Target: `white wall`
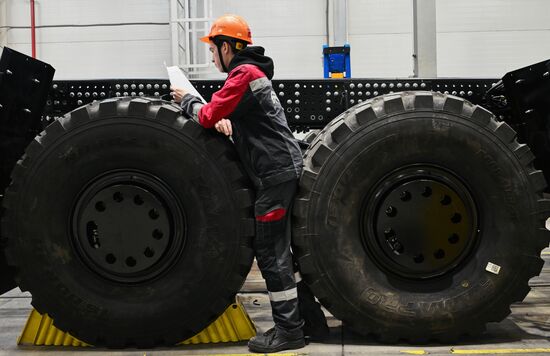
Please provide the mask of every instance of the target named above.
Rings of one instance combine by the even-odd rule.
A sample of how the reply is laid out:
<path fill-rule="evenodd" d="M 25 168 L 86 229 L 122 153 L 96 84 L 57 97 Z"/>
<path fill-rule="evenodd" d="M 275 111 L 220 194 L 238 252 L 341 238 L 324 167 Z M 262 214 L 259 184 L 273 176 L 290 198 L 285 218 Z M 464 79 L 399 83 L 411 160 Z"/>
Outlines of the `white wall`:
<path fill-rule="evenodd" d="M 214 15 L 219 16 L 225 13 L 233 13 L 238 14 L 245 18 L 251 27 L 254 44 L 266 47 L 266 54 L 272 57 L 275 63 L 275 76 L 280 79 L 293 78 L 318 78 L 323 77 L 322 47 L 326 42 L 326 0 L 214 0 Z"/>
<path fill-rule="evenodd" d="M 550 58 L 550 0 L 436 0 L 437 53 L 437 72 L 439 77 L 499 77 L 508 71 Z M 379 77 L 410 76 L 413 72 L 412 0 L 348 0 L 349 14 L 349 39 L 352 49 L 352 72 L 355 77 Z"/>
<path fill-rule="evenodd" d="M 170 61 L 170 36 L 169 25 L 143 25 L 72 27 L 68 25 L 115 24 L 126 23 L 168 23 L 169 15 L 168 1 L 161 0 L 36 0 L 36 26 L 60 26 L 60 27 L 38 28 L 36 32 L 38 58 L 52 64 L 56 69 L 56 79 L 136 77 L 150 78 L 166 76 L 162 63 Z M 9 30 L 7 42 L 10 47 L 27 54 L 31 54 L 30 18 L 29 1 L 21 0 L 3 0 L 8 2 L 7 23 L 13 27 L 28 27 L 23 29 L 14 28 Z"/>
<path fill-rule="evenodd" d="M 357 77 L 406 77 L 412 75 L 413 71 L 412 53 L 413 49 L 413 35 L 412 0 L 392 0 L 388 1 L 372 0 L 348 0 L 348 39 L 351 46 L 351 58 L 352 76 Z"/>
<path fill-rule="evenodd" d="M 437 21 L 438 77 L 499 77 L 508 71 L 550 58 L 550 1 L 546 0 L 438 0 L 436 5 Z"/>
<path fill-rule="evenodd" d="M 0 0 L 0 46 L 5 46 L 7 42 L 7 29 L 5 28 L 7 25 L 7 1 L 9 0 Z"/>
<path fill-rule="evenodd" d="M 527 65 L 550 57 L 550 0 L 437 0 L 436 6 L 438 73 L 439 77 L 497 77 L 512 69 Z M 57 70 L 56 79 L 127 77 L 166 78 L 162 63 L 171 63 L 170 25 L 131 25 L 125 26 L 68 27 L 37 29 L 38 57 L 52 64 Z M 264 46 L 268 55 L 274 57 L 276 78 L 322 78 L 322 46 L 326 41 L 326 0 L 213 0 L 215 17 L 227 12 L 240 14 L 250 23 L 255 44 Z M 412 0 L 348 0 L 348 40 L 351 45 L 352 71 L 354 77 L 407 77 L 413 74 Z M 169 23 L 169 0 L 37 0 L 37 25 L 72 25 L 140 22 Z M 0 23 L 5 16 L 6 25 L 27 28 L 9 30 L 5 38 L 9 46 L 30 54 L 29 0 L 0 0 Z M 7 11 L 1 6 L 7 4 Z"/>

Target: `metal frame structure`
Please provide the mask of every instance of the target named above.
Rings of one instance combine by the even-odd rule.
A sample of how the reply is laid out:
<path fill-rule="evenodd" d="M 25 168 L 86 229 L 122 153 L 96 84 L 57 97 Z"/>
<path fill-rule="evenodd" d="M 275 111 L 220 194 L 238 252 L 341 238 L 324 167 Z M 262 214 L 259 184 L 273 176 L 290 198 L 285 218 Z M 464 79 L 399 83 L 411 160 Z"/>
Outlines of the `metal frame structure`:
<path fill-rule="evenodd" d="M 414 47 L 413 59 L 414 63 L 414 77 L 437 77 L 437 47 L 436 24 L 436 5 L 435 0 L 413 0 L 413 25 Z"/>
<path fill-rule="evenodd" d="M 172 65 L 176 65 L 183 69 L 189 76 L 196 76 L 207 71 L 211 66 L 209 59 L 208 47 L 204 46 L 199 46 L 199 38 L 207 34 L 210 28 L 210 24 L 212 20 L 212 0 L 170 0 L 171 45 L 172 59 Z"/>
<path fill-rule="evenodd" d="M 348 12 L 347 0 L 327 0 L 327 28 L 328 46 L 332 47 L 337 46 L 342 46 L 348 43 L 348 17 L 347 10 Z"/>
<path fill-rule="evenodd" d="M 476 104 L 482 104 L 484 93 L 496 83 L 499 79 L 466 79 L 450 78 L 428 79 L 405 78 L 399 79 L 382 78 L 376 79 L 366 78 L 358 79 L 280 80 L 273 80 L 273 86 L 283 106 L 290 126 L 297 131 L 321 128 L 341 113 L 355 105 L 380 95 L 407 90 L 431 90 L 463 97 Z M 96 100 L 125 96 L 169 98 L 169 81 L 149 79 L 113 79 L 111 80 L 77 81 L 54 81 L 47 100 L 43 118 L 45 124 L 78 107 Z M 208 101 L 214 92 L 220 89 L 223 84 L 223 80 L 193 80 L 192 82 L 204 98 Z"/>

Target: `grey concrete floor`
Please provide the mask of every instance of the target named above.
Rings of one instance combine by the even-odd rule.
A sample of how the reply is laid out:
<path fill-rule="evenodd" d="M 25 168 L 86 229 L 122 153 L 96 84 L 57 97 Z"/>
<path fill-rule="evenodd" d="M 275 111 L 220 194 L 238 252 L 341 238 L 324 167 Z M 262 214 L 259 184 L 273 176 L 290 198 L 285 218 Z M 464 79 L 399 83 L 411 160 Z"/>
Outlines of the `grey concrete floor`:
<path fill-rule="evenodd" d="M 360 337 L 352 333 L 340 322 L 327 313 L 331 334 L 330 339 L 323 343 L 311 343 L 304 348 L 295 352 L 286 352 L 287 355 L 393 355 L 420 354 L 442 355 L 459 354 L 550 354 L 550 248 L 543 252 L 545 266 L 541 275 L 530 282 L 532 289 L 524 302 L 512 306 L 512 314 L 502 322 L 489 324 L 487 332 L 481 335 L 461 340 L 459 344 L 445 345 L 440 344 L 418 345 L 405 344 L 391 345 L 383 345 L 369 338 Z M 151 350 L 129 350 L 115 351 L 102 349 L 46 347 L 17 347 L 16 342 L 31 309 L 30 302 L 32 297 L 27 293 L 22 293 L 16 289 L 0 297 L 0 355 L 35 355 L 40 353 L 70 355 L 114 355 L 118 356 L 137 355 L 141 356 L 164 355 L 226 355 L 231 354 L 242 355 L 249 354 L 245 343 L 234 343 L 195 345 Z M 272 326 L 268 296 L 263 291 L 263 285 L 257 269 L 253 269 L 241 293 L 243 304 L 259 331 L 265 331 Z"/>

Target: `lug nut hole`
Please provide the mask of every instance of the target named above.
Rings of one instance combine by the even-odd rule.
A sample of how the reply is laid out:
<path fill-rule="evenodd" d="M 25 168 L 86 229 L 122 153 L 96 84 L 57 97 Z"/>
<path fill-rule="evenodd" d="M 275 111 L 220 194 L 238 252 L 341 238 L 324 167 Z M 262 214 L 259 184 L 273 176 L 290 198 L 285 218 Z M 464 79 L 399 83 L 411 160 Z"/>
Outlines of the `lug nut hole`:
<path fill-rule="evenodd" d="M 95 208 L 98 212 L 102 212 L 106 210 L 106 207 L 104 202 L 100 201 L 95 204 Z"/>
<path fill-rule="evenodd" d="M 122 193 L 119 192 L 115 192 L 113 195 L 113 200 L 119 203 L 122 202 L 124 198 L 123 197 Z"/>
<path fill-rule="evenodd" d="M 154 239 L 159 240 L 163 238 L 163 234 L 161 230 L 157 229 L 155 229 L 152 234 L 152 235 Z"/>
<path fill-rule="evenodd" d="M 455 213 L 451 218 L 451 221 L 455 224 L 460 223 L 461 221 L 461 215 L 459 213 Z"/>
<path fill-rule="evenodd" d="M 411 198 L 411 193 L 407 191 L 402 191 L 400 194 L 400 199 L 403 201 L 409 201 Z"/>
<path fill-rule="evenodd" d="M 137 262 L 134 258 L 130 256 L 126 260 L 126 265 L 130 267 L 132 267 L 136 266 Z"/>
<path fill-rule="evenodd" d="M 144 255 L 149 258 L 153 257 L 155 253 L 154 250 L 149 247 L 147 247 L 144 252 Z"/>
<path fill-rule="evenodd" d="M 448 238 L 449 243 L 454 244 L 458 243 L 459 239 L 459 238 L 458 234 L 454 233 Z"/>
<path fill-rule="evenodd" d="M 105 259 L 108 264 L 114 264 L 116 261 L 116 257 L 112 254 L 111 253 L 106 255 Z"/>
<path fill-rule="evenodd" d="M 391 206 L 390 206 L 388 207 L 387 207 L 385 212 L 388 217 L 395 217 L 397 213 L 397 209 L 395 207 Z"/>
<path fill-rule="evenodd" d="M 149 217 L 153 220 L 154 220 L 158 219 L 160 215 L 159 216 L 159 212 L 155 209 L 151 209 L 149 212 Z"/>
<path fill-rule="evenodd" d="M 450 196 L 446 195 L 443 195 L 445 196 L 441 199 L 440 203 L 445 206 L 450 204 L 451 202 L 452 201 Z"/>
<path fill-rule="evenodd" d="M 423 262 L 424 260 L 424 256 L 421 254 L 419 254 L 415 256 L 414 255 L 413 259 L 415 263 L 419 264 Z"/>
<path fill-rule="evenodd" d="M 438 250 L 434 252 L 434 257 L 437 259 L 441 259 L 445 257 L 445 253 L 444 250 L 440 249 L 438 249 Z"/>
<path fill-rule="evenodd" d="M 429 187 L 425 187 L 422 193 L 422 196 L 426 197 L 430 197 L 432 194 L 432 189 Z"/>

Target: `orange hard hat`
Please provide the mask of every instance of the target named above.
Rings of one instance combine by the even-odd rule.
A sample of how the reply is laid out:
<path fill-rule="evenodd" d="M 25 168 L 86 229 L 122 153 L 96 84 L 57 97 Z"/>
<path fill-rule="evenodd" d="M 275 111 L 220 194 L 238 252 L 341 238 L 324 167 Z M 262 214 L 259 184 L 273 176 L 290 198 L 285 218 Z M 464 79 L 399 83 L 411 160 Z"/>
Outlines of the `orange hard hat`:
<path fill-rule="evenodd" d="M 209 34 L 206 36 L 201 38 L 200 40 L 208 44 L 214 37 L 219 36 L 224 36 L 247 42 L 248 44 L 252 44 L 251 32 L 249 27 L 245 20 L 241 17 L 237 15 L 225 14 L 214 21 Z"/>

